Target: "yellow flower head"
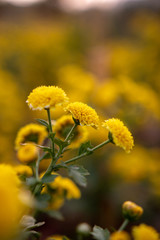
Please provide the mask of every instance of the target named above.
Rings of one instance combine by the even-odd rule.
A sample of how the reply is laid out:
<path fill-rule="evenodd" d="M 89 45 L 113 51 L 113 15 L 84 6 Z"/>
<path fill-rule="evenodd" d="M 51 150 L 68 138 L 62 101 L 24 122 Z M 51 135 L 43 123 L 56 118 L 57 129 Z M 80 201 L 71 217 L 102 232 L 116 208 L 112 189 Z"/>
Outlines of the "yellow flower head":
<path fill-rule="evenodd" d="M 130 132 L 127 127 L 123 124 L 123 122 L 118 119 L 112 118 L 113 119 L 105 120 L 105 122 L 101 125 L 104 127 L 111 133 L 113 143 L 118 146 L 122 148 L 128 153 L 129 153 L 132 148 L 133 148 L 134 144 L 133 138 Z"/>
<path fill-rule="evenodd" d="M 52 197 L 50 202 L 49 205 L 49 209 L 59 210 L 58 209 L 64 204 L 66 197 L 68 200 L 73 199 L 77 199 L 81 197 L 81 195 L 80 191 L 73 181 L 68 178 L 61 177 L 61 176 L 56 173 L 53 172 L 54 176 L 56 174 L 58 175 L 53 182 L 43 188 L 42 192 L 45 193 L 49 192 L 50 193 Z M 42 177 L 44 173 L 42 173 L 41 176 Z"/>
<path fill-rule="evenodd" d="M 27 177 L 31 177 L 33 175 L 32 170 L 29 166 L 22 165 L 18 165 L 14 167 L 15 170 L 18 176 L 19 176 L 23 175 Z"/>
<path fill-rule="evenodd" d="M 32 143 L 27 143 L 27 144 L 22 146 L 18 149 L 17 156 L 20 162 L 26 164 L 33 162 L 38 158 L 38 151 L 36 146 Z"/>
<path fill-rule="evenodd" d="M 17 233 L 19 226 L 20 219 L 22 218 L 23 214 L 26 214 L 28 207 L 25 206 L 20 197 L 21 192 L 21 183 L 18 177 L 14 168 L 9 165 L 4 164 L 0 164 L 0 191 L 1 195 L 0 200 L 0 239 L 2 239 L 9 240 L 14 238 L 13 236 Z"/>
<path fill-rule="evenodd" d="M 133 202 L 129 201 L 127 201 L 123 203 L 122 209 L 124 217 L 130 220 L 135 220 L 139 219 L 142 214 L 143 214 L 143 210 L 142 207 L 139 206 Z"/>
<path fill-rule="evenodd" d="M 120 231 L 118 232 L 119 231 L 112 233 L 109 239 L 110 240 L 130 240 L 131 239 L 128 233 L 124 231 Z"/>
<path fill-rule="evenodd" d="M 66 108 L 67 111 L 71 113 L 74 119 L 78 120 L 81 125 L 85 125 L 95 127 L 93 128 L 97 128 L 99 124 L 99 118 L 95 110 L 88 106 L 88 105 L 81 102 L 73 102 L 75 103 L 70 103 Z"/>
<path fill-rule="evenodd" d="M 69 115 L 64 115 L 56 121 L 55 125 L 53 127 L 53 131 L 56 132 L 56 136 L 61 139 L 64 140 L 71 129 L 74 125 L 74 122 L 71 116 Z M 77 126 L 74 132 L 74 137 L 72 139 L 71 147 L 74 148 L 76 148 L 80 146 L 80 144 L 86 141 L 88 136 L 88 132 L 86 128 L 82 128 L 81 126 Z"/>
<path fill-rule="evenodd" d="M 44 140 L 47 136 L 48 134 L 45 127 L 38 124 L 34 124 L 30 123 L 32 124 L 28 124 L 21 128 L 18 133 L 15 142 L 15 146 L 17 150 L 21 145 L 22 143 L 33 142 L 37 144 L 42 144 Z"/>
<path fill-rule="evenodd" d="M 134 240 L 159 240 L 159 235 L 157 231 L 152 227 L 145 224 L 141 224 L 138 226 L 134 226 L 132 230 L 132 235 L 133 233 Z"/>
<path fill-rule="evenodd" d="M 64 91 L 60 88 L 56 86 L 41 86 L 34 89 L 33 90 L 28 97 L 27 101 L 26 101 L 31 109 L 34 110 L 38 110 L 47 109 L 51 107 L 55 107 L 57 105 L 62 104 L 68 101 L 68 99 Z"/>
<path fill-rule="evenodd" d="M 76 199 L 80 198 L 81 194 L 80 191 L 73 181 L 68 178 L 60 177 L 62 176 L 57 176 L 54 181 L 50 184 L 50 186 L 54 191 L 55 189 L 58 195 L 64 196 L 68 199 L 72 199 L 72 198 Z"/>

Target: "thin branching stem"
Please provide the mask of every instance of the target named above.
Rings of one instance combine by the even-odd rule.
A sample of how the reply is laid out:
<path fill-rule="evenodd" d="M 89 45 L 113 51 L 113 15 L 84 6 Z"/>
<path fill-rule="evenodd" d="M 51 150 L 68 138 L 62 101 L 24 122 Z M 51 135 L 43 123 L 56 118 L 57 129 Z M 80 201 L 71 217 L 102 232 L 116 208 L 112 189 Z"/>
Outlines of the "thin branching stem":
<path fill-rule="evenodd" d="M 90 148 L 89 151 L 84 152 L 86 153 L 83 153 L 80 155 L 66 161 L 65 160 L 65 164 L 68 164 L 73 162 L 77 160 L 82 158 L 83 157 L 87 156 L 88 155 L 92 152 L 102 147 L 110 142 L 109 138 L 108 140 L 107 140 L 102 143 L 98 145 L 93 148 Z"/>
<path fill-rule="evenodd" d="M 72 135 L 74 131 L 77 126 L 77 124 L 73 124 L 75 125 L 73 126 L 68 134 L 65 139 L 64 142 L 67 142 L 70 138 Z"/>
<path fill-rule="evenodd" d="M 43 154 L 43 155 L 41 158 L 39 154 L 38 153 L 38 158 L 36 164 L 35 173 L 37 181 L 39 181 L 39 165 L 41 161 L 42 160 L 49 154 L 47 153 Z"/>

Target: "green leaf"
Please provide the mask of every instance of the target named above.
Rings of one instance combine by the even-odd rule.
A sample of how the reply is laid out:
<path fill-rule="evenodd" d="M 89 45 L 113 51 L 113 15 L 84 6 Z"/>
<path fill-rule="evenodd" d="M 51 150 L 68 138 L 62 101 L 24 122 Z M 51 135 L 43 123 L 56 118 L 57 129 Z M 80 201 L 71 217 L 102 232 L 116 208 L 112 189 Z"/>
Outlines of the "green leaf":
<path fill-rule="evenodd" d="M 35 146 L 41 149 L 45 152 L 51 153 L 51 148 L 49 147 L 44 146 L 36 144 Z"/>
<path fill-rule="evenodd" d="M 104 229 L 100 227 L 95 225 L 93 228 L 93 232 L 91 232 L 91 236 L 92 235 L 94 239 L 99 240 L 108 240 L 109 239 L 110 233 L 108 230 L 109 229 Z"/>
<path fill-rule="evenodd" d="M 54 140 L 55 134 L 57 133 L 50 132 L 48 137 L 53 140 Z"/>
<path fill-rule="evenodd" d="M 34 239 L 40 239 L 41 234 L 39 232 L 33 230 L 28 232 L 34 237 L 36 237 Z M 33 239 L 33 238 L 32 238 Z"/>
<path fill-rule="evenodd" d="M 36 121 L 40 123 L 42 125 L 48 128 L 49 128 L 49 126 L 48 122 L 42 119 L 36 119 Z"/>
<path fill-rule="evenodd" d="M 44 183 L 49 183 L 54 181 L 54 179 L 58 176 L 56 175 L 45 175 L 47 176 L 43 176 L 41 180 L 43 184 Z"/>
<path fill-rule="evenodd" d="M 36 223 L 36 221 L 33 217 L 28 215 L 24 215 L 22 219 L 21 220 L 21 227 L 22 225 L 25 229 L 26 230 L 31 230 L 35 228 L 39 227 L 45 224 L 45 222 L 40 222 Z"/>
<path fill-rule="evenodd" d="M 40 194 L 36 196 L 35 203 L 35 207 L 40 210 L 42 210 L 48 207 L 49 201 L 51 198 L 52 197 L 48 194 Z"/>
<path fill-rule="evenodd" d="M 32 177 L 28 178 L 26 178 L 26 185 L 29 186 L 34 186 L 37 182 L 36 178 Z"/>
<path fill-rule="evenodd" d="M 74 165 L 69 165 L 68 168 L 68 172 L 70 177 L 73 178 L 74 181 L 81 186 L 85 187 L 87 184 L 87 180 L 85 176 L 89 175 L 89 173 L 84 167 L 77 165 L 78 166 Z"/>
<path fill-rule="evenodd" d="M 48 201 L 52 198 L 51 197 L 49 194 L 45 193 L 41 194 L 40 193 L 37 197 L 37 200 L 42 202 L 43 201 Z"/>
<path fill-rule="evenodd" d="M 62 149 L 68 146 L 69 144 L 67 142 L 63 141 L 62 140 L 55 137 L 54 140 L 54 142 L 58 145 L 60 149 Z"/>
<path fill-rule="evenodd" d="M 65 220 L 64 219 L 63 215 L 58 211 L 51 210 L 49 211 L 45 211 L 45 213 L 51 217 L 61 221 Z"/>
<path fill-rule="evenodd" d="M 33 229 L 44 225 L 45 224 L 44 220 L 43 222 L 39 222 L 35 224 L 34 225 L 29 227 L 29 229 Z"/>
<path fill-rule="evenodd" d="M 92 150 L 92 146 L 89 140 L 88 142 L 81 144 L 80 148 L 79 149 L 78 155 L 80 155 L 84 153 L 88 152 L 88 154 L 91 154 L 92 152 L 91 148 Z"/>
<path fill-rule="evenodd" d="M 51 156 L 50 152 L 46 153 L 45 153 L 42 160 L 41 161 L 44 159 L 49 159 Z"/>

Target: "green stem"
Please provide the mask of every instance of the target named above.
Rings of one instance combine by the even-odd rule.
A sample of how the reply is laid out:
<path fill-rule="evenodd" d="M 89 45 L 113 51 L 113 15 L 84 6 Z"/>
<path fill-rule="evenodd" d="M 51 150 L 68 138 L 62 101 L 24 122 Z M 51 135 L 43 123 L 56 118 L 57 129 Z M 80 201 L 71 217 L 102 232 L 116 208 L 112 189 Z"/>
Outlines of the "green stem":
<path fill-rule="evenodd" d="M 73 126 L 68 134 L 65 139 L 64 142 L 67 142 L 70 138 L 72 134 L 77 126 L 77 124 L 73 124 L 75 125 Z"/>
<path fill-rule="evenodd" d="M 51 117 L 50 113 L 50 109 L 48 108 L 45 110 L 47 111 L 49 126 L 49 133 L 52 134 L 53 133 L 52 128 Z M 53 157 L 55 152 L 54 147 L 54 143 L 53 134 L 50 139 L 51 139 L 52 151 Z"/>
<path fill-rule="evenodd" d="M 53 170 L 55 162 L 55 159 L 53 157 L 49 166 L 44 175 L 44 178 L 47 174 L 48 176 Z"/>
<path fill-rule="evenodd" d="M 52 129 L 51 117 L 50 113 L 50 109 L 48 108 L 44 109 L 47 111 L 49 126 L 49 134 L 51 134 L 51 137 L 50 138 L 52 147 L 51 148 L 51 155 L 52 159 L 50 164 L 44 175 L 45 176 L 51 173 L 53 169 L 53 167 L 55 163 L 55 150 L 54 141 L 54 137 Z"/>
<path fill-rule="evenodd" d="M 126 219 L 124 221 L 118 230 L 119 231 L 123 231 L 126 227 L 128 225 L 129 221 L 130 220 Z"/>
<path fill-rule="evenodd" d="M 100 148 L 109 143 L 110 143 L 110 139 L 109 139 L 105 141 L 91 149 L 93 151 L 94 151 Z"/>
<path fill-rule="evenodd" d="M 41 192 L 42 187 L 42 183 L 40 182 L 38 182 L 35 187 L 33 193 L 34 197 L 35 196 Z"/>
<path fill-rule="evenodd" d="M 49 154 L 47 153 L 42 156 L 43 157 L 38 156 L 38 159 L 36 163 L 35 173 L 37 181 L 39 181 L 39 165 L 41 161 L 42 160 Z"/>
<path fill-rule="evenodd" d="M 88 151 L 80 155 L 66 161 L 65 160 L 65 164 L 68 164 L 77 160 L 88 155 L 90 153 Z M 102 143 L 98 145 L 93 148 L 90 149 L 91 153 L 92 152 L 104 146 L 104 145 L 109 143 L 111 141 L 109 139 L 107 140 Z"/>
<path fill-rule="evenodd" d="M 52 125 L 51 120 L 50 109 L 48 108 L 46 109 L 48 118 L 49 126 L 49 131 L 51 134 L 52 130 Z"/>

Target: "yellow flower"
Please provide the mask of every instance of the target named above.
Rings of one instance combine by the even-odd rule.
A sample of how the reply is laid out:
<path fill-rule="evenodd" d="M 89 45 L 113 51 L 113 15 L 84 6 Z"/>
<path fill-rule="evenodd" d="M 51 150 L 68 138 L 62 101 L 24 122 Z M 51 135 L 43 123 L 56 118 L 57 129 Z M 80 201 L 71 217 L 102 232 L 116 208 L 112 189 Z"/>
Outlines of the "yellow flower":
<path fill-rule="evenodd" d="M 80 198 L 81 194 L 79 189 L 78 188 L 74 183 L 73 181 L 68 178 L 64 178 L 64 177 L 59 176 L 57 177 L 56 177 L 54 181 L 50 184 L 50 186 L 52 189 L 57 191 L 57 194 L 64 196 L 68 199 L 72 199 L 73 198 L 77 199 Z"/>
<path fill-rule="evenodd" d="M 41 86 L 34 89 L 33 90 L 28 97 L 27 101 L 26 101 L 31 109 L 34 110 L 38 110 L 47 109 L 51 107 L 55 107 L 57 105 L 62 104 L 68 101 L 68 99 L 64 91 L 60 88 L 56 86 Z"/>
<path fill-rule="evenodd" d="M 133 138 L 130 132 L 127 127 L 123 124 L 123 122 L 118 119 L 112 118 L 113 119 L 105 120 L 105 122 L 101 125 L 104 127 L 109 130 L 110 134 L 111 132 L 111 137 L 114 144 L 122 148 L 128 153 L 129 153 L 132 148 L 133 148 L 134 144 Z"/>
<path fill-rule="evenodd" d="M 84 125 L 91 126 L 95 128 L 97 128 L 99 124 L 99 118 L 95 110 L 88 106 L 88 105 L 81 102 L 74 102 L 67 105 L 66 110 L 72 114 L 73 118 L 79 121 L 81 125 Z"/>
<path fill-rule="evenodd" d="M 38 124 L 34 124 L 30 123 L 32 124 L 28 124 L 21 128 L 18 133 L 15 142 L 15 146 L 17 150 L 21 145 L 22 143 L 33 142 L 37 144 L 42 144 L 44 140 L 47 136 L 48 134 L 45 127 Z"/>
<path fill-rule="evenodd" d="M 32 170 L 29 166 L 22 165 L 18 165 L 14 167 L 15 170 L 18 176 L 19 176 L 23 175 L 27 177 L 31 177 L 33 175 Z"/>
<path fill-rule="evenodd" d="M 25 213 L 26 213 L 28 209 L 29 208 L 25 206 L 20 197 L 21 193 L 21 183 L 13 167 L 9 166 L 11 165 L 0 164 L 0 191 L 1 195 L 0 200 L 0 239 L 4 239 L 7 240 L 15 238 L 13 236 L 17 234 L 18 233 L 19 225 L 20 220 Z"/>
<path fill-rule="evenodd" d="M 118 232 L 119 231 L 112 233 L 109 239 L 110 240 L 130 240 L 131 239 L 128 233 L 124 231 L 120 231 Z"/>
<path fill-rule="evenodd" d="M 36 146 L 32 143 L 27 143 L 26 145 L 22 146 L 18 149 L 17 156 L 20 162 L 26 164 L 30 163 L 34 161 L 38 158 L 38 151 Z"/>
<path fill-rule="evenodd" d="M 71 129 L 74 125 L 74 122 L 71 116 L 69 115 L 64 115 L 55 122 L 55 125 L 53 125 L 53 131 L 56 132 L 56 136 L 61 139 L 64 140 Z M 80 144 L 86 141 L 88 136 L 88 132 L 86 128 L 82 128 L 81 126 L 77 126 L 77 128 L 75 129 L 73 138 L 71 139 L 72 141 L 71 146 L 72 148 L 76 148 L 80 146 Z"/>
<path fill-rule="evenodd" d="M 65 198 L 69 200 L 72 199 L 77 199 L 81 197 L 81 194 L 79 189 L 75 184 L 73 181 L 68 178 L 61 177 L 61 176 L 54 172 L 51 174 L 58 175 L 53 182 L 43 188 L 42 192 L 45 193 L 49 192 L 51 196 L 51 199 L 48 208 L 51 209 L 57 210 L 64 204 L 65 200 Z M 43 177 L 44 173 L 43 174 L 42 172 L 41 177 Z"/>
<path fill-rule="evenodd" d="M 123 204 L 122 209 L 124 217 L 130 220 L 135 220 L 139 219 L 142 214 L 143 214 L 143 210 L 142 207 L 139 206 L 133 202 L 129 201 L 125 201 Z"/>
<path fill-rule="evenodd" d="M 134 226 L 132 230 L 132 235 L 133 233 L 134 240 L 159 240 L 159 235 L 157 231 L 152 227 L 145 224 L 141 224 L 138 226 Z"/>

